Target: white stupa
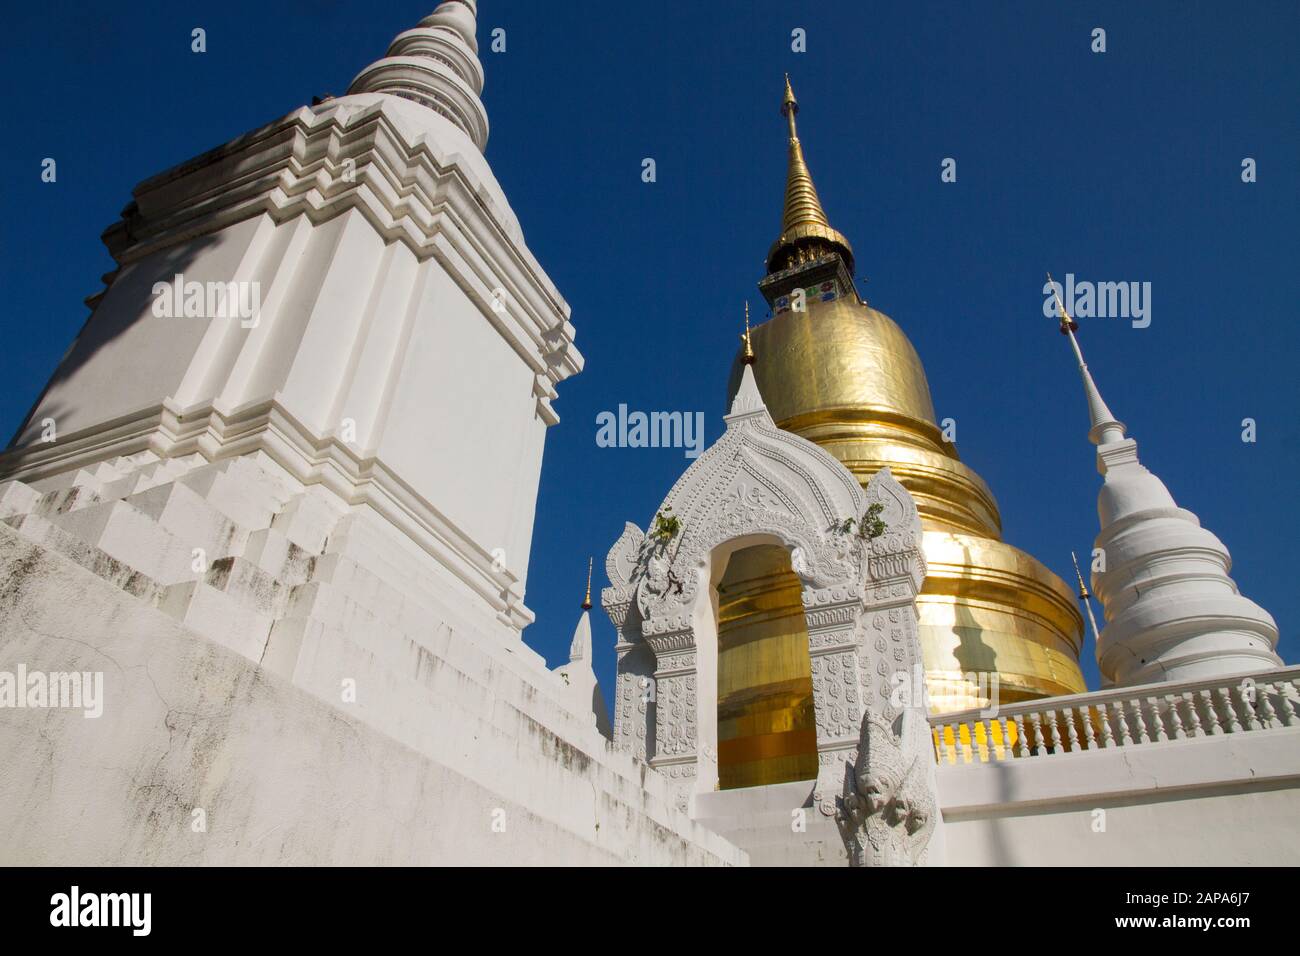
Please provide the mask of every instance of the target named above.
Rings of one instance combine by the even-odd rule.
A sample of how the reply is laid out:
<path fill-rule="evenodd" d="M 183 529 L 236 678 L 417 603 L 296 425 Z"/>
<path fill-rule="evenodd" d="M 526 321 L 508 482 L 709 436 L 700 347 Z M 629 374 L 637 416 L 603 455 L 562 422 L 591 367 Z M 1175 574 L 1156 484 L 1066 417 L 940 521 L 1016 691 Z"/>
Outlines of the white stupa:
<path fill-rule="evenodd" d="M 1198 679 L 1256 671 L 1283 663 L 1274 651 L 1280 634 L 1270 614 L 1241 594 L 1230 575 L 1231 557 L 1221 540 L 1203 527 L 1195 514 L 1178 506 L 1162 481 L 1140 463 L 1135 442 L 1106 405 L 1088 369 L 1074 333 L 1078 326 L 1061 307 L 1061 329 L 1073 348 L 1083 381 L 1090 417 L 1089 439 L 1097 446 L 1097 465 L 1104 479 L 1098 502 L 1100 529 L 1094 546 L 1101 552 L 1092 577 L 1094 590 L 1104 606 L 1106 624 L 1097 641 L 1097 659 L 1106 686 Z"/>
<path fill-rule="evenodd" d="M 608 723 L 592 667 L 589 615 L 583 612 L 571 660 L 555 671 L 522 638 L 534 616 L 524 602 L 543 449 L 559 384 L 583 368 L 566 302 L 532 252 L 483 151 L 488 137 L 474 0 L 446 0 L 360 73 L 346 95 L 303 106 L 143 182 L 104 239 L 117 264 L 86 323 L 0 463 L 0 806 L 0 863 L 435 863 L 738 863 L 745 855 L 676 809 L 677 793 L 607 742 Z M 17 676 L 103 672 L 102 720 L 84 720 L 81 710 L 17 707 Z M 190 829 L 199 810 L 207 830 Z"/>

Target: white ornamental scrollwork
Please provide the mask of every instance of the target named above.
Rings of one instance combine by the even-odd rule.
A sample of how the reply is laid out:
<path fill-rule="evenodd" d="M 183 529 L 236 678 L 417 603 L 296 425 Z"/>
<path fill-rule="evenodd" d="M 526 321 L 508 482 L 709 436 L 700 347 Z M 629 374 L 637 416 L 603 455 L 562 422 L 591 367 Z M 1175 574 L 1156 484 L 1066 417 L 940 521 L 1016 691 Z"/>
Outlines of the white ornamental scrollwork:
<path fill-rule="evenodd" d="M 619 688 L 619 741 L 631 745 L 663 774 L 687 787 L 713 772 L 696 769 L 702 754 L 712 768 L 715 740 L 700 738 L 699 709 L 714 703 L 716 687 L 698 687 L 695 622 L 722 555 L 751 542 L 776 541 L 790 550 L 791 568 L 799 578 L 808 634 L 819 764 L 817 806 L 835 813 L 840 788 L 852 765 L 865 708 L 886 715 L 890 673 L 919 660 L 914 599 L 924 574 L 918 513 L 910 495 L 883 468 L 864 490 L 843 464 L 813 443 L 774 427 L 747 367 L 723 436 L 688 467 L 657 510 L 677 517 L 676 530 L 664 539 L 628 524 L 606 559 L 610 584 L 601 597 L 619 633 L 620 648 L 637 648 L 648 657 L 638 667 L 652 667 L 656 699 L 639 707 L 631 675 Z M 844 531 L 850 519 L 859 524 L 873 503 L 886 529 L 874 538 Z"/>
<path fill-rule="evenodd" d="M 680 517 L 680 534 L 666 543 L 626 529 L 606 565 L 628 575 L 648 634 L 659 632 L 656 618 L 670 618 L 674 627 L 683 622 L 698 593 L 698 570 L 704 567 L 711 552 L 726 541 L 750 535 L 773 537 L 791 547 L 793 567 L 804 581 L 819 589 L 838 585 L 852 590 L 860 587 L 864 557 L 862 544 L 834 531 L 843 513 L 860 511 L 864 494 L 847 470 L 819 447 L 775 428 L 769 421 L 748 420 L 744 425 L 729 427 L 723 438 L 696 461 L 679 480 L 658 510 Z"/>

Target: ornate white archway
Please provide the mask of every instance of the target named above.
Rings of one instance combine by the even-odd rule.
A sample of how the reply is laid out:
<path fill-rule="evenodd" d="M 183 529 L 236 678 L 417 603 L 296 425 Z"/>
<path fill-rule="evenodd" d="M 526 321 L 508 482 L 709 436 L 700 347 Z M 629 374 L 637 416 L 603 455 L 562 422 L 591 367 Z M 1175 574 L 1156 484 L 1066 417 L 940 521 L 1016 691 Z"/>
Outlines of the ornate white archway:
<path fill-rule="evenodd" d="M 891 720 L 898 714 L 921 664 L 914 601 L 925 575 L 918 513 L 909 493 L 883 469 L 864 490 L 840 462 L 814 443 L 776 428 L 762 401 L 750 370 L 746 368 L 722 437 L 686 470 L 658 509 L 679 519 L 678 532 L 664 540 L 629 523 L 606 559 L 610 584 L 601 599 L 618 632 L 618 673 L 615 700 L 615 742 L 682 784 L 683 803 L 692 792 L 714 789 L 717 778 L 717 667 L 716 579 L 729 554 L 753 543 L 779 543 L 791 551 L 791 567 L 801 581 L 811 665 L 819 770 L 816 788 L 819 804 L 829 811 L 855 758 L 864 711 L 868 706 Z M 858 532 L 864 516 L 875 503 L 885 531 L 873 537 Z"/>

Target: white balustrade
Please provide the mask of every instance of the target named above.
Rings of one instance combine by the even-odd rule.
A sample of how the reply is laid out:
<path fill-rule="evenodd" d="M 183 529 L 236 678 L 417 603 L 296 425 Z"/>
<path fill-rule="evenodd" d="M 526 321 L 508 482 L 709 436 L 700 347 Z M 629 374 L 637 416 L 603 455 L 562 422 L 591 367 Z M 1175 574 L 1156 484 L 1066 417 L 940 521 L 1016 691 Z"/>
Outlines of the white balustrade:
<path fill-rule="evenodd" d="M 950 764 L 1041 758 L 1113 747 L 1146 746 L 1199 737 L 1300 727 L 1300 667 L 1287 667 L 1233 677 L 1127 687 L 934 716 L 930 718 L 938 761 Z"/>

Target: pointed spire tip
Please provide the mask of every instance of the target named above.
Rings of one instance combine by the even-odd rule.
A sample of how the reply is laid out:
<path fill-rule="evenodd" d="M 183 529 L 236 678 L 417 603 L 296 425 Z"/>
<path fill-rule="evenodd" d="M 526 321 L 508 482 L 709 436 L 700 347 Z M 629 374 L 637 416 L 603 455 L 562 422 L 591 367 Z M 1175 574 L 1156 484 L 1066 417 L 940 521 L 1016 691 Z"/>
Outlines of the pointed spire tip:
<path fill-rule="evenodd" d="M 1066 311 L 1057 290 L 1057 286 L 1052 277 L 1051 273 L 1047 271 L 1047 279 L 1057 305 L 1060 322 L 1060 332 L 1063 334 L 1069 334 L 1078 330 L 1078 324 Z"/>
<path fill-rule="evenodd" d="M 1075 553 L 1072 550 L 1071 555 L 1079 585 L 1079 599 L 1087 613 L 1093 637 L 1095 643 L 1099 641 L 1099 631 L 1090 600 L 1091 595 L 1084 583 Z"/>
<path fill-rule="evenodd" d="M 1075 552 L 1071 551 L 1071 555 L 1079 587 L 1079 599 L 1087 599 L 1090 595 L 1081 574 L 1081 572 Z"/>
<path fill-rule="evenodd" d="M 744 344 L 742 359 L 745 365 L 753 365 L 756 360 L 756 356 L 753 350 L 752 345 L 749 315 L 749 304 L 747 300 L 745 303 L 745 330 L 741 337 Z"/>
<path fill-rule="evenodd" d="M 810 258 L 817 259 L 831 250 L 839 250 L 850 276 L 854 269 L 852 247 L 846 238 L 831 226 L 823 208 L 803 153 L 803 149 L 798 136 L 795 115 L 799 110 L 787 73 L 781 111 L 788 121 L 788 162 L 785 195 L 782 214 L 781 233 L 769 251 L 767 263 L 769 273 L 791 267 Z"/>
<path fill-rule="evenodd" d="M 742 366 L 741 382 L 733 398 L 728 418 L 735 416 L 744 416 L 765 409 L 765 405 L 755 379 L 752 364 L 746 363 Z"/>
<path fill-rule="evenodd" d="M 1097 446 L 1125 440 L 1125 427 L 1112 413 L 1102 398 L 1085 361 L 1075 333 L 1079 326 L 1068 314 L 1049 271 L 1048 276 L 1050 287 L 1058 308 L 1061 333 L 1067 337 L 1074 353 L 1082 380 L 1088 405 L 1090 421 L 1089 440 Z"/>

